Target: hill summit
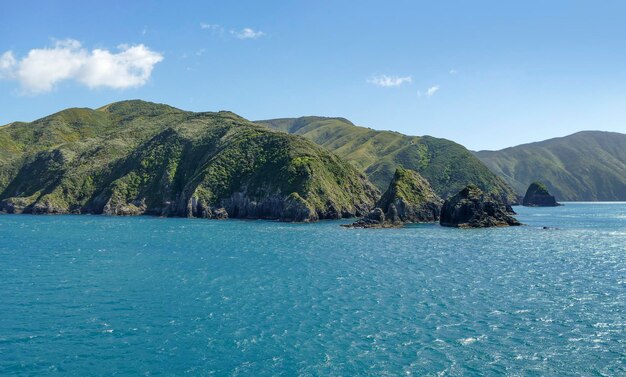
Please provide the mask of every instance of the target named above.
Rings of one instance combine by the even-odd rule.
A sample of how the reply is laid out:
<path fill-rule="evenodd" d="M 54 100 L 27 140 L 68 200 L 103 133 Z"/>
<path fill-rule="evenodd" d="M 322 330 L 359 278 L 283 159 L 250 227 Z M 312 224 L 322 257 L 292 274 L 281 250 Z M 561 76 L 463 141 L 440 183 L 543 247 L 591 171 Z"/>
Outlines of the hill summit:
<path fill-rule="evenodd" d="M 359 216 L 367 213 L 380 194 L 358 170 L 330 152 L 301 137 L 273 131 L 254 124 L 230 112 L 194 113 L 159 104 L 135 100 L 114 103 L 97 109 L 68 109 L 30 123 L 13 123 L 0 128 L 0 208 L 6 212 L 49 213 L 101 213 L 115 215 L 151 215 L 215 218 L 225 217 L 275 219 L 287 221 L 314 221 L 318 219 Z"/>
<path fill-rule="evenodd" d="M 428 136 L 410 136 L 391 131 L 380 131 L 357 126 L 344 118 L 310 117 L 263 120 L 257 123 L 279 131 L 302 136 L 332 151 L 364 172 L 370 180 L 381 191 L 386 189 L 398 167 L 414 170 L 427 180 L 438 195 L 443 198 L 453 195 L 469 184 L 475 184 L 482 190 L 496 195 L 511 204 L 517 203 L 518 197 L 512 188 L 489 169 L 465 147 L 450 140 Z"/>

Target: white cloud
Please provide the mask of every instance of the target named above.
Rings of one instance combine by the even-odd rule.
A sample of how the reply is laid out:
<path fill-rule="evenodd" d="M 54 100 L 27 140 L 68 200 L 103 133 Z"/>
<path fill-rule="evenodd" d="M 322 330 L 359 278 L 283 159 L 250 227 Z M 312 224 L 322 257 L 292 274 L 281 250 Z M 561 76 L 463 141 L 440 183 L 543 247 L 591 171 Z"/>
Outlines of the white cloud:
<path fill-rule="evenodd" d="M 8 78 L 12 77 L 12 72 L 15 65 L 16 61 L 12 52 L 13 51 L 8 51 L 0 56 L 0 78 Z"/>
<path fill-rule="evenodd" d="M 244 28 L 240 30 L 230 29 L 229 33 L 233 36 L 240 39 L 257 39 L 266 35 L 263 31 L 255 30 L 251 28 Z M 200 25 L 200 29 L 208 30 L 221 34 L 226 31 L 224 27 L 218 24 L 202 23 Z"/>
<path fill-rule="evenodd" d="M 410 76 L 401 77 L 397 76 L 378 75 L 371 78 L 367 80 L 367 82 L 377 86 L 384 87 L 396 87 L 401 85 L 405 83 L 412 83 L 412 77 Z"/>
<path fill-rule="evenodd" d="M 240 39 L 257 39 L 265 35 L 265 33 L 261 31 L 256 31 L 250 28 L 245 28 L 240 31 L 232 30 L 231 29 L 231 33 L 235 36 Z"/>
<path fill-rule="evenodd" d="M 426 95 L 429 97 L 433 96 L 438 90 L 439 92 L 440 87 L 437 85 L 431 87 L 426 91 Z"/>
<path fill-rule="evenodd" d="M 218 24 L 213 24 L 205 23 L 201 23 L 200 26 L 201 29 L 217 30 L 221 30 L 223 28 Z"/>
<path fill-rule="evenodd" d="M 56 42 L 53 48 L 33 49 L 29 51 L 27 55 L 17 62 L 11 51 L 4 53 L 0 59 L 0 77 L 9 78 L 19 81 L 25 92 L 36 93 L 51 91 L 57 83 L 67 80 L 74 80 L 91 88 L 107 87 L 120 89 L 143 86 L 149 79 L 155 64 L 163 60 L 163 56 L 151 50 L 142 44 L 136 45 L 118 45 L 119 52 L 113 53 L 104 49 L 95 49 L 90 52 L 82 47 L 81 43 L 75 40 L 70 39 Z"/>
<path fill-rule="evenodd" d="M 449 74 L 454 75 L 458 73 L 459 72 L 455 69 L 451 69 L 449 72 Z"/>

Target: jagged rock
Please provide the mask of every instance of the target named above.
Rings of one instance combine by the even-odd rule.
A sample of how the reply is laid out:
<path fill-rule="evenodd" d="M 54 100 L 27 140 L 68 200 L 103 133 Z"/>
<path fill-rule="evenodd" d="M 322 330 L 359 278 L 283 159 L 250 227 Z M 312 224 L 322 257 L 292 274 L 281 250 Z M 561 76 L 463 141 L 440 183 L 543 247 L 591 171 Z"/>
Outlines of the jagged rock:
<path fill-rule="evenodd" d="M 380 199 L 377 204 L 386 214 L 390 221 L 395 222 L 399 221 L 406 223 L 434 222 L 439 219 L 442 201 L 435 193 L 428 182 L 418 173 L 412 170 L 401 168 L 397 168 L 393 178 L 387 190 Z"/>
<path fill-rule="evenodd" d="M 227 211 L 223 208 L 216 208 L 212 213 L 211 218 L 214 219 L 221 220 L 228 219 L 228 215 Z"/>
<path fill-rule="evenodd" d="M 67 209 L 48 203 L 37 203 L 30 208 L 29 209 L 30 213 L 35 214 L 67 214 L 71 212 Z"/>
<path fill-rule="evenodd" d="M 284 207 L 281 213 L 280 219 L 281 221 L 302 222 L 317 221 L 319 218 L 313 207 L 297 193 L 293 193 L 285 200 Z"/>
<path fill-rule="evenodd" d="M 114 203 L 110 200 L 108 201 L 103 210 L 103 214 L 107 215 L 120 216 L 133 216 L 140 215 L 146 213 L 146 207 L 145 200 L 136 200 L 130 203 Z"/>
<path fill-rule="evenodd" d="M 21 198 L 11 198 L 0 202 L 0 213 L 17 214 L 23 213 L 32 214 L 64 214 L 71 213 L 71 210 L 54 204 L 49 202 L 40 202 L 33 204 L 29 204 L 28 198 Z"/>
<path fill-rule="evenodd" d="M 390 228 L 399 227 L 403 226 L 403 223 L 396 221 L 392 221 L 388 219 L 382 209 L 377 207 L 375 208 L 362 218 L 351 224 L 343 224 L 342 227 L 355 228 Z"/>
<path fill-rule="evenodd" d="M 387 216 L 387 221 L 394 223 L 400 222 L 402 221 L 400 217 L 399 216 L 397 208 L 395 204 L 391 203 L 388 207 L 386 214 Z"/>
<path fill-rule="evenodd" d="M 546 186 L 539 182 L 532 182 L 529 186 L 524 197 L 522 202 L 524 206 L 538 207 L 542 207 L 559 206 L 560 204 L 556 201 L 554 196 L 550 195 Z"/>
<path fill-rule="evenodd" d="M 499 198 L 495 196 L 484 194 L 476 185 L 469 185 L 454 196 L 445 201 L 441 211 L 440 225 L 444 226 L 468 228 L 469 227 L 482 227 L 511 226 L 522 225 L 519 221 L 511 216 L 506 204 Z"/>
<path fill-rule="evenodd" d="M 400 226 L 405 223 L 435 222 L 439 219 L 442 201 L 434 192 L 428 182 L 416 172 L 408 169 L 401 168 L 397 168 L 393 178 L 388 188 L 381 198 L 377 203 L 376 208 L 365 217 L 352 224 L 356 227 L 387 227 Z"/>
<path fill-rule="evenodd" d="M 378 208 L 374 208 L 367 216 L 367 219 L 380 223 L 384 222 L 386 220 L 385 215 L 382 209 L 377 207 Z"/>
<path fill-rule="evenodd" d="M 24 210 L 24 206 L 19 204 L 15 202 L 17 201 L 13 198 L 8 200 L 4 200 L 0 202 L 0 213 L 15 214 L 23 213 Z"/>

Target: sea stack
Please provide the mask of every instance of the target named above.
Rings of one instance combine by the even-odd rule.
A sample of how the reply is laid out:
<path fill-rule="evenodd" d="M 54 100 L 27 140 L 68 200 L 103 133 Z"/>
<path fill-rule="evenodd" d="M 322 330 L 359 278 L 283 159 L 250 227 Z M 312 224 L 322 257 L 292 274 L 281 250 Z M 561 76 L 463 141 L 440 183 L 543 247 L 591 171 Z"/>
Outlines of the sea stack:
<path fill-rule="evenodd" d="M 370 228 L 397 227 L 407 223 L 435 222 L 439 220 L 441 208 L 443 202 L 435 193 L 427 180 L 415 171 L 398 167 L 388 188 L 377 203 L 376 208 L 363 218 L 347 227 L 363 227 Z"/>
<path fill-rule="evenodd" d="M 547 188 L 543 183 L 535 181 L 536 182 L 531 183 L 528 188 L 522 202 L 523 206 L 538 207 L 548 207 L 559 206 L 560 204 L 556 201 L 554 196 L 550 195 Z"/>
<path fill-rule="evenodd" d="M 496 196 L 484 194 L 476 185 L 469 185 L 457 194 L 447 199 L 443 205 L 441 212 L 440 223 L 442 226 L 466 228 L 498 227 L 503 226 L 516 226 L 521 224 L 518 220 L 511 216 L 511 212 L 503 201 Z"/>

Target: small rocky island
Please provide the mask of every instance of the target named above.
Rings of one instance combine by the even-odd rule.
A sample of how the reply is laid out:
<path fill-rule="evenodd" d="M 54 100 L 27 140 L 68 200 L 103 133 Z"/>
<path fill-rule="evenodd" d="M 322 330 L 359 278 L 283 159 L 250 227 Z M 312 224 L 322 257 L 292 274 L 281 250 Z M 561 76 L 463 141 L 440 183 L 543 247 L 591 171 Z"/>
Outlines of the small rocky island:
<path fill-rule="evenodd" d="M 513 217 L 514 211 L 499 198 L 493 195 L 484 194 L 476 185 L 469 185 L 458 193 L 445 201 L 441 210 L 440 223 L 442 226 L 466 228 L 496 227 L 505 226 L 516 226 L 521 224 L 518 220 Z"/>
<path fill-rule="evenodd" d="M 435 222 L 439 220 L 441 208 L 443 201 L 437 196 L 428 182 L 417 172 L 409 169 L 397 168 L 388 188 L 376 205 L 376 207 L 365 216 L 352 224 L 343 225 L 347 227 L 368 228 L 386 228 L 402 226 L 406 223 L 412 223 Z"/>
<path fill-rule="evenodd" d="M 543 183 L 535 181 L 530 184 L 523 199 L 522 203 L 524 206 L 535 207 L 550 207 L 562 205 L 556 202 L 555 196 L 550 195 L 547 188 Z"/>

